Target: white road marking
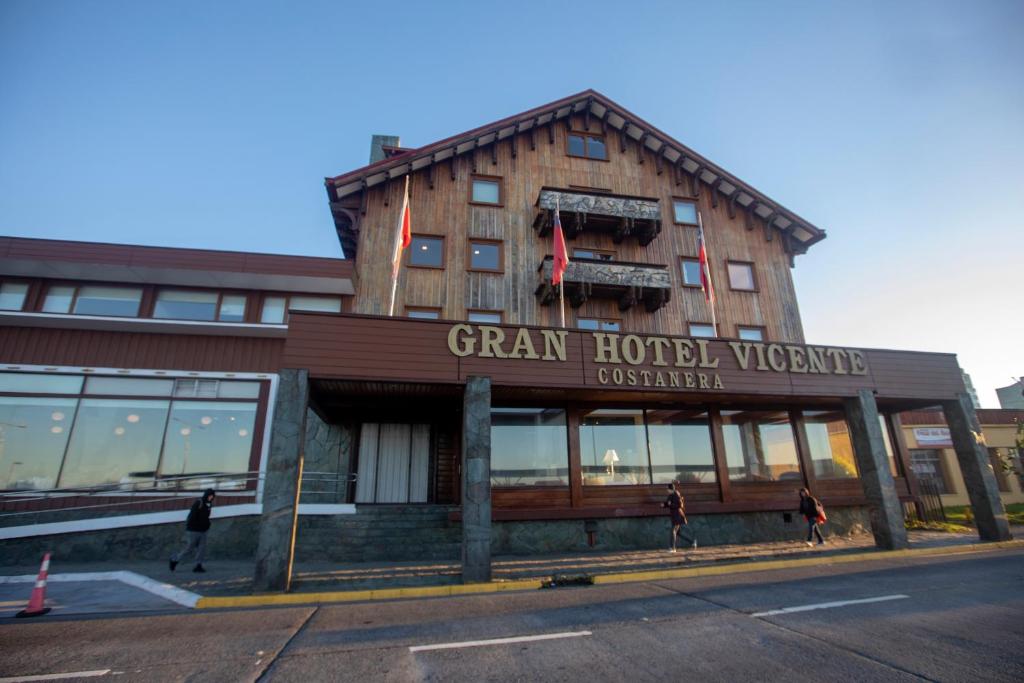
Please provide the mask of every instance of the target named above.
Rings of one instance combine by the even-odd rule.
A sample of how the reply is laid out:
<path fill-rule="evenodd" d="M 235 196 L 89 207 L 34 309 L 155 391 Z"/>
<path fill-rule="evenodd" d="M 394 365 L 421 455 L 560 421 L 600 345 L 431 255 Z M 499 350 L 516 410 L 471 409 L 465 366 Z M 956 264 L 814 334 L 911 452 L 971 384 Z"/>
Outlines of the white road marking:
<path fill-rule="evenodd" d="M 18 677 L 0 678 L 0 683 L 22 683 L 34 681 L 45 681 L 66 679 L 79 678 L 100 677 L 109 674 L 112 670 L 107 669 L 100 670 L 73 672 L 52 674 L 36 675 Z"/>
<path fill-rule="evenodd" d="M 871 603 L 903 599 L 909 598 L 911 596 L 900 594 L 861 599 L 820 603 L 784 608 L 751 614 L 750 617 L 762 617 L 801 612 L 839 607 L 850 605 Z"/>
<path fill-rule="evenodd" d="M 66 573 L 52 575 L 48 577 L 48 582 L 110 581 L 119 581 L 183 606 L 193 608 L 201 596 L 193 592 L 165 583 L 154 580 L 134 572 L 121 570 L 123 571 L 101 572 Z M 37 578 L 33 575 L 15 575 L 13 576 L 0 576 L 0 584 L 24 583 L 35 582 Z"/>
<path fill-rule="evenodd" d="M 568 632 L 494 639 L 451 643 L 444 643 L 409 647 L 410 652 L 463 648 L 516 643 L 580 637 L 592 635 L 591 631 L 582 631 L 578 632 Z"/>

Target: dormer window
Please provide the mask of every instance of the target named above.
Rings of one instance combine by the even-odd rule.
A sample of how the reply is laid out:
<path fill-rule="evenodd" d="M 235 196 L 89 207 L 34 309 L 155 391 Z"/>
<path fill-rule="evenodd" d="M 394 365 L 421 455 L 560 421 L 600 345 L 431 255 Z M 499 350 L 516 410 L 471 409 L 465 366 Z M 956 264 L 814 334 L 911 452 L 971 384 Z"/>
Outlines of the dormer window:
<path fill-rule="evenodd" d="M 572 132 L 568 134 L 567 143 L 567 154 L 571 156 L 599 160 L 606 160 L 608 159 L 606 146 L 604 136 L 596 134 Z"/>

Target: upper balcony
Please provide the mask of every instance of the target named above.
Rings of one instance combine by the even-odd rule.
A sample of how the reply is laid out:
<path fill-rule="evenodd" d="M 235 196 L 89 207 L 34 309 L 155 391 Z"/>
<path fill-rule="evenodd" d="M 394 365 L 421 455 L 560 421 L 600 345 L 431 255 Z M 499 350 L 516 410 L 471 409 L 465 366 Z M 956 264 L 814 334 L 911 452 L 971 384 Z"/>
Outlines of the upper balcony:
<path fill-rule="evenodd" d="M 575 309 L 591 298 L 617 299 L 619 308 L 623 311 L 642 301 L 648 313 L 656 311 L 671 299 L 671 280 L 667 266 L 661 265 L 606 261 L 593 259 L 572 258 L 563 277 L 566 298 Z M 541 281 L 536 291 L 542 305 L 552 304 L 557 297 L 557 290 L 552 285 L 553 256 L 546 256 L 538 269 Z"/>
<path fill-rule="evenodd" d="M 540 237 L 549 235 L 553 227 L 554 209 L 558 207 L 564 233 L 567 239 L 573 239 L 584 230 L 611 233 L 613 241 L 618 244 L 628 236 L 635 236 L 641 246 L 647 246 L 661 231 L 661 209 L 657 199 L 605 194 L 599 194 L 544 188 L 540 192 L 537 202 L 538 212 L 533 224 Z"/>

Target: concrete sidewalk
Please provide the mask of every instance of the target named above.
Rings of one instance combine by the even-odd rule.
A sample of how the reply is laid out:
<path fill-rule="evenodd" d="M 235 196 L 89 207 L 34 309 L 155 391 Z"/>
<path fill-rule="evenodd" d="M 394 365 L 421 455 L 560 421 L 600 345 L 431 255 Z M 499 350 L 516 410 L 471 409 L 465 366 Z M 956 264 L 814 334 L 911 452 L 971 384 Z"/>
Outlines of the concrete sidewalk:
<path fill-rule="evenodd" d="M 873 536 L 864 534 L 848 537 L 832 537 L 826 546 L 809 547 L 799 541 L 785 541 L 753 544 L 700 547 L 671 554 L 664 550 L 650 550 L 527 556 L 496 556 L 493 562 L 493 576 L 496 583 L 578 576 L 596 577 L 665 570 L 751 563 L 763 561 L 837 556 L 875 552 Z M 430 562 L 344 563 L 302 563 L 297 565 L 293 582 L 293 593 L 315 593 L 331 591 L 360 591 L 433 586 L 453 586 L 461 583 L 459 562 Z M 252 596 L 251 581 L 253 566 L 251 561 L 221 561 L 211 557 L 206 564 L 207 574 L 194 574 L 186 564 L 171 572 L 165 562 L 145 562 L 65 564 L 56 556 L 51 567 L 53 574 L 125 570 L 207 597 Z M 910 531 L 911 549 L 967 546 L 979 542 L 976 533 L 957 534 L 921 531 Z M 0 575 L 34 574 L 38 567 L 1 567 Z M 1013 527 L 1015 538 L 1024 538 L 1024 527 Z"/>

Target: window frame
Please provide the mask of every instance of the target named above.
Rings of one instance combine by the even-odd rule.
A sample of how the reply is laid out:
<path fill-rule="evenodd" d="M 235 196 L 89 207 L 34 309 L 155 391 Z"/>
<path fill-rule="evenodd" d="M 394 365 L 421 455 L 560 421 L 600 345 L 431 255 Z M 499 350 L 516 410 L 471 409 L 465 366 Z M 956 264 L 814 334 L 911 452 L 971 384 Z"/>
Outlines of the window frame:
<path fill-rule="evenodd" d="M 752 261 L 726 258 L 725 263 L 726 274 L 728 281 L 729 287 L 731 291 L 747 292 L 751 292 L 755 293 L 760 292 L 759 283 L 756 272 L 755 263 Z M 729 267 L 732 264 L 749 266 L 753 288 L 740 288 L 734 286 Z"/>
<path fill-rule="evenodd" d="M 416 306 L 405 306 L 403 311 L 405 315 L 403 317 L 413 320 L 441 320 L 443 315 L 442 307 Z M 437 313 L 437 318 L 416 318 L 408 315 L 409 312 L 433 313 Z"/>
<path fill-rule="evenodd" d="M 38 305 L 39 311 L 51 315 L 60 315 L 81 316 L 89 318 L 106 318 L 131 319 L 152 318 L 151 307 L 148 303 L 150 297 L 151 287 L 146 285 L 117 282 L 72 280 L 54 280 L 44 283 Z M 100 287 L 130 289 L 137 289 L 141 293 L 135 315 L 128 316 L 107 314 L 100 315 L 75 312 L 82 287 Z M 43 311 L 48 295 L 54 287 L 69 287 L 73 290 L 67 311 L 63 312 Z"/>
<path fill-rule="evenodd" d="M 0 309 L 0 311 L 10 313 L 32 311 L 31 301 L 34 287 L 34 282 L 29 279 L 13 277 L 0 277 L 0 286 L 7 284 L 17 284 L 26 286 L 26 290 L 21 303 L 21 307 L 17 309 Z"/>
<path fill-rule="evenodd" d="M 590 259 L 593 260 L 598 260 L 602 262 L 615 262 L 617 253 L 613 250 L 597 248 L 583 247 L 573 247 L 570 259 L 577 258 L 587 259 L 591 257 L 577 256 L 576 251 L 583 251 L 590 252 L 601 255 L 608 256 L 611 258 L 605 259 Z"/>
<path fill-rule="evenodd" d="M 609 147 L 606 134 L 600 133 L 595 133 L 573 129 L 569 129 L 566 133 L 565 138 L 565 152 L 566 156 L 573 158 L 585 159 L 595 161 L 609 162 L 610 158 Z M 588 152 L 590 147 L 587 138 L 590 137 L 600 139 L 604 146 L 605 154 L 604 158 L 589 156 Z M 584 154 L 580 155 L 571 153 L 569 141 L 571 136 L 583 137 L 584 147 Z"/>
<path fill-rule="evenodd" d="M 467 308 L 466 311 L 466 318 L 468 322 L 473 322 L 478 324 L 501 325 L 505 322 L 503 310 L 497 309 Z M 470 319 L 470 315 L 475 313 L 492 315 L 496 314 L 499 318 L 499 322 L 488 322 L 474 321 Z"/>
<path fill-rule="evenodd" d="M 720 338 L 715 335 L 714 324 L 710 322 L 694 321 L 687 321 L 687 332 L 689 338 L 714 339 Z M 693 332 L 693 325 L 705 325 L 711 328 L 711 336 L 703 335 L 695 335 Z"/>
<path fill-rule="evenodd" d="M 228 290 L 170 286 L 157 286 L 152 299 L 152 306 L 148 316 L 139 317 L 148 317 L 155 320 L 205 322 L 213 322 L 231 324 L 243 324 L 248 322 L 251 302 L 250 292 L 245 290 Z M 155 312 L 161 293 L 168 291 L 184 291 L 200 293 L 217 293 L 215 316 L 212 320 L 188 318 L 178 318 L 156 317 Z M 241 321 L 225 321 L 221 319 L 224 295 L 233 296 L 241 296 L 244 300 L 244 309 Z M 288 295 L 271 295 L 275 296 L 283 296 L 288 299 Z M 261 299 L 260 313 L 262 313 L 262 301 Z"/>
<path fill-rule="evenodd" d="M 447 261 L 446 254 L 446 250 L 447 242 L 444 235 L 440 235 L 425 233 L 412 233 L 409 249 L 404 250 L 407 252 L 404 259 L 406 267 L 435 270 L 445 270 Z M 417 238 L 439 240 L 441 244 L 441 261 L 440 265 L 430 265 L 416 264 L 412 262 L 413 246 L 413 241 Z"/>
<path fill-rule="evenodd" d="M 702 285 L 699 281 L 695 284 L 686 283 L 685 269 L 684 264 L 687 262 L 697 263 L 699 269 L 700 262 L 699 257 L 687 256 L 679 256 L 680 264 L 680 271 L 681 283 L 683 287 L 687 288 L 702 289 Z"/>
<path fill-rule="evenodd" d="M 500 240 L 485 238 L 470 238 L 467 240 L 466 255 L 466 270 L 470 272 L 491 273 L 504 274 L 505 256 L 504 241 Z M 473 266 L 473 244 L 491 245 L 498 247 L 498 264 L 496 269 L 482 268 Z"/>
<path fill-rule="evenodd" d="M 577 315 L 575 322 L 576 326 L 574 329 L 592 332 L 604 332 L 608 331 L 617 332 L 622 332 L 622 319 L 594 316 L 581 316 Z M 578 324 L 580 320 L 590 320 L 597 321 L 599 325 L 597 329 L 593 330 L 586 328 L 580 328 Z M 606 323 L 615 323 L 619 328 L 615 330 L 607 330 L 600 326 Z"/>
<path fill-rule="evenodd" d="M 505 193 L 503 176 L 493 176 L 473 173 L 470 176 L 468 187 L 468 195 L 467 200 L 470 205 L 490 207 L 504 207 Z M 473 194 L 474 182 L 477 180 L 489 182 L 494 182 L 498 188 L 498 202 L 484 202 L 475 200 Z"/>
<path fill-rule="evenodd" d="M 767 330 L 766 325 L 736 324 L 736 338 L 741 340 L 755 342 L 753 341 L 763 342 L 768 341 Z M 744 339 L 741 335 L 742 330 L 758 330 L 761 334 L 761 339 L 757 340 L 752 340 Z"/>
<path fill-rule="evenodd" d="M 346 297 L 341 295 L 314 293 L 290 293 L 274 291 L 259 292 L 258 305 L 251 316 L 248 312 L 248 303 L 251 299 L 247 299 L 247 305 L 246 322 L 261 325 L 288 325 L 292 296 L 298 296 L 314 298 L 340 298 L 340 314 L 346 312 Z M 284 310 L 282 322 L 263 322 L 263 311 L 268 298 L 284 298 Z"/>
<path fill-rule="evenodd" d="M 699 210 L 697 201 L 691 197 L 671 196 L 671 208 L 673 220 L 673 224 L 681 226 L 692 227 L 699 227 L 699 220 L 692 223 L 688 222 L 684 222 L 677 220 L 675 205 L 677 201 L 690 204 L 694 207 L 695 216 L 699 214 Z"/>

